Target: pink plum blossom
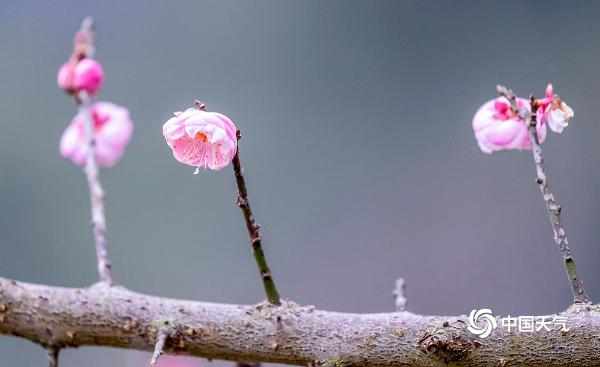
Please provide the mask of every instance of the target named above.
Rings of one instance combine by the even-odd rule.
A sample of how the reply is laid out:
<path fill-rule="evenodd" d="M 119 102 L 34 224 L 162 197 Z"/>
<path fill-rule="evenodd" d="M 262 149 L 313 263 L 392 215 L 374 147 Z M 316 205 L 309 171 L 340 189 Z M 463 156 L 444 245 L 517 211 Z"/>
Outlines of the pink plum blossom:
<path fill-rule="evenodd" d="M 104 74 L 101 64 L 94 60 L 89 58 L 85 58 L 78 61 L 71 60 L 61 66 L 58 73 L 57 79 L 57 83 L 60 88 L 65 90 L 70 93 L 77 92 L 83 90 L 93 95 L 95 95 L 102 85 L 103 84 Z"/>
<path fill-rule="evenodd" d="M 228 117 L 215 112 L 207 112 L 193 107 L 183 112 L 178 112 L 163 125 L 163 134 L 176 159 L 180 162 L 188 165 L 197 167 L 195 174 L 199 173 L 199 168 L 219 170 L 228 165 L 235 156 L 237 149 L 236 127 Z"/>
<path fill-rule="evenodd" d="M 508 100 L 502 96 L 484 103 L 475 114 L 472 124 L 477 142 L 484 153 L 491 153 L 495 151 L 517 149 L 531 149 L 531 143 L 527 129 L 527 123 L 512 109 Z M 537 134 L 541 143 L 544 140 L 546 135 L 546 128 L 542 114 L 538 114 L 538 123 L 536 124 Z M 529 102 L 522 98 L 517 98 L 518 107 L 530 110 Z"/>
<path fill-rule="evenodd" d="M 548 84 L 545 94 L 545 98 L 538 101 L 540 104 L 540 109 L 544 115 L 544 117 L 552 131 L 559 133 L 563 132 L 564 128 L 568 126 L 570 120 L 574 115 L 574 111 L 563 101 L 561 99 L 559 95 L 554 93 L 552 84 Z"/>
<path fill-rule="evenodd" d="M 130 140 L 133 130 L 133 124 L 129 116 L 129 111 L 125 108 L 109 102 L 95 102 L 91 108 L 94 126 L 93 131 L 95 143 L 95 157 L 98 165 L 110 167 L 117 163 L 123 153 L 125 148 Z M 60 140 L 60 152 L 63 157 L 71 159 L 76 165 L 83 166 L 86 161 L 87 145 L 84 118 L 79 112 L 72 120 L 70 124 L 64 131 Z"/>

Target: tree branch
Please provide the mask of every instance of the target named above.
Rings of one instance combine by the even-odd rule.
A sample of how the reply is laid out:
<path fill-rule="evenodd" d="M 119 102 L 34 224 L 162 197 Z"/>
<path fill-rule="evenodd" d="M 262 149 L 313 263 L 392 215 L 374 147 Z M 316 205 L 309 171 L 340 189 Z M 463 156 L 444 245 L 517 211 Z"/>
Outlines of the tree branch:
<path fill-rule="evenodd" d="M 536 100 L 532 94 L 530 100 L 531 110 L 531 114 L 528 125 L 528 131 L 532 147 L 533 156 L 536 167 L 536 172 L 537 176 L 536 181 L 539 187 L 543 197 L 554 233 L 554 240 L 558 246 L 560 252 L 563 259 L 569 282 L 574 298 L 575 302 L 590 302 L 581 279 L 577 271 L 575 263 L 572 257 L 566 234 L 561 221 L 561 206 L 557 204 L 551 191 L 548 182 L 544 164 L 543 151 L 538 139 L 536 127 L 537 119 L 536 117 L 538 108 Z"/>
<path fill-rule="evenodd" d="M 238 194 L 237 203 L 240 208 L 245 220 L 246 226 L 249 234 L 255 260 L 259 270 L 263 285 L 267 298 L 273 305 L 280 305 L 280 297 L 278 292 L 270 269 L 269 268 L 261 243 L 260 227 L 255 221 L 247 194 L 247 190 L 243 173 L 244 170 L 239 157 L 239 142 L 238 149 L 232 161 L 238 189 Z M 238 141 L 241 137 L 239 129 L 236 133 Z"/>
<path fill-rule="evenodd" d="M 354 314 L 322 311 L 285 301 L 281 306 L 264 303 L 252 306 L 205 303 L 154 297 L 135 293 L 118 286 L 110 287 L 102 282 L 81 290 L 23 283 L 0 277 L 0 304 L 4 305 L 0 333 L 19 336 L 47 347 L 109 346 L 150 351 L 155 350 L 156 334 L 162 327 L 169 327 L 169 335 L 164 344 L 165 353 L 185 354 L 209 358 L 256 362 L 274 362 L 300 365 L 351 366 L 442 366 L 452 362 L 454 366 L 487 366 L 503 364 L 507 366 L 597 366 L 600 352 L 600 305 L 575 304 L 559 315 L 566 318 L 569 332 L 552 325 L 550 331 L 526 332 L 508 331 L 504 328 L 496 328 L 489 337 L 482 339 L 468 332 L 466 316 L 419 316 L 409 312 L 374 314 Z"/>
<path fill-rule="evenodd" d="M 536 130 L 538 102 L 533 95 L 530 98 L 530 104 L 531 112 L 519 107 L 516 100 L 516 94 L 510 89 L 504 86 L 498 85 L 497 92 L 509 100 L 512 108 L 527 125 L 528 132 L 532 147 L 533 156 L 536 167 L 536 172 L 537 176 L 536 181 L 539 187 L 543 197 L 554 233 L 554 240 L 558 247 L 562 257 L 569 281 L 570 288 L 574 297 L 574 302 L 588 303 L 590 302 L 578 272 L 570 250 L 567 237 L 561 219 L 561 206 L 557 204 L 550 189 L 546 175 L 542 148 L 538 138 Z"/>
<path fill-rule="evenodd" d="M 86 162 L 84 170 L 88 182 L 91 208 L 91 226 L 94 237 L 97 257 L 97 265 L 100 281 L 113 285 L 113 279 L 111 265 L 108 253 L 108 242 L 106 234 L 105 203 L 105 193 L 100 182 L 99 169 L 96 162 L 94 150 L 95 146 L 95 141 L 93 133 L 94 125 L 93 117 L 91 111 L 92 99 L 86 92 L 82 91 L 78 94 L 80 103 L 79 110 L 84 121 L 86 131 L 87 149 L 87 153 Z"/>
<path fill-rule="evenodd" d="M 76 96 L 79 111 L 84 121 L 86 136 L 87 147 L 86 154 L 86 161 L 84 169 L 88 183 L 89 189 L 91 209 L 91 226 L 94 237 L 97 257 L 97 264 L 100 280 L 112 286 L 113 282 L 111 264 L 108 255 L 108 242 L 106 234 L 105 203 L 105 193 L 100 182 L 99 171 L 95 156 L 94 121 L 92 111 L 93 97 L 85 91 L 79 91 Z M 94 52 L 94 43 L 95 37 L 94 22 L 91 17 L 86 17 L 83 21 L 78 36 L 85 41 L 80 44 L 76 44 L 73 57 L 92 57 Z"/>

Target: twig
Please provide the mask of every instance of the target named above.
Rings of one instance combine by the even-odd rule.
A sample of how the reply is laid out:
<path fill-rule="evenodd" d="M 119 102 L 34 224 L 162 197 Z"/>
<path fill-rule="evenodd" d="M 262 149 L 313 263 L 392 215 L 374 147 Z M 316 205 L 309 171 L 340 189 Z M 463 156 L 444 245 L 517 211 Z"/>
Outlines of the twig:
<path fill-rule="evenodd" d="M 530 98 L 531 114 L 528 126 L 528 131 L 532 146 L 533 157 L 535 162 L 537 175 L 536 182 L 539 187 L 543 197 L 554 233 L 554 240 L 558 246 L 562 256 L 575 302 L 589 303 L 589 299 L 584 287 L 583 282 L 578 273 L 571 253 L 566 234 L 561 221 L 561 206 L 556 203 L 554 196 L 551 192 L 545 171 L 543 152 L 537 134 L 536 125 L 537 121 L 536 116 L 538 104 L 533 95 Z"/>
<path fill-rule="evenodd" d="M 150 362 L 150 367 L 155 367 L 159 357 L 162 355 L 164 349 L 164 345 L 166 340 L 167 334 L 164 330 L 159 330 L 157 333 L 157 339 L 155 345 L 154 352 Z"/>
<path fill-rule="evenodd" d="M 405 281 L 403 278 L 399 278 L 396 280 L 395 287 L 393 293 L 395 297 L 395 301 L 396 309 L 397 311 L 402 312 L 406 310 L 407 299 L 405 296 L 405 287 L 406 289 Z"/>
<path fill-rule="evenodd" d="M 57 367 L 59 366 L 58 361 L 60 349 L 57 347 L 52 346 L 48 348 L 48 367 Z"/>
<path fill-rule="evenodd" d="M 85 127 L 87 147 L 86 154 L 86 163 L 84 169 L 88 183 L 90 196 L 91 210 L 91 225 L 96 247 L 97 263 L 100 281 L 112 285 L 113 281 L 111 265 L 108 255 L 108 243 L 106 235 L 106 224 L 104 202 L 105 204 L 105 194 L 100 182 L 98 166 L 95 157 L 94 121 L 91 108 L 93 103 L 93 97 L 84 91 L 80 91 L 77 95 L 78 106 L 79 112 L 83 119 Z M 92 17 L 86 17 L 82 23 L 80 33 L 86 41 L 85 54 L 86 58 L 92 56 L 94 49 L 93 43 L 95 38 L 94 23 Z"/>
<path fill-rule="evenodd" d="M 539 187 L 543 197 L 554 233 L 554 240 L 559 248 L 569 280 L 570 287 L 574 297 L 574 302 L 589 303 L 589 299 L 586 292 L 581 279 L 577 271 L 575 263 L 571 253 L 566 234 L 561 221 L 561 206 L 557 204 L 550 189 L 546 175 L 542 148 L 540 144 L 536 129 L 537 119 L 538 102 L 532 94 L 530 98 L 530 104 L 531 112 L 518 106 L 515 93 L 511 90 L 504 86 L 498 85 L 497 92 L 509 100 L 511 106 L 523 121 L 527 123 L 528 132 L 532 146 L 532 151 L 536 169 L 537 176 L 536 181 Z"/>
<path fill-rule="evenodd" d="M 262 248 L 259 226 L 255 221 L 248 198 L 245 180 L 243 174 L 243 168 L 240 161 L 239 154 L 239 143 L 238 150 L 232 161 L 238 189 L 238 193 L 237 204 L 240 208 L 245 220 L 246 226 L 250 237 L 250 241 L 253 249 L 253 254 L 260 273 L 267 298 L 273 305 L 280 305 L 280 297 L 275 285 L 272 274 L 268 266 L 265 255 Z M 236 134 L 238 141 L 241 137 L 239 129 Z"/>
<path fill-rule="evenodd" d="M 99 171 L 94 154 L 95 140 L 93 134 L 93 118 L 91 110 L 92 99 L 86 92 L 82 91 L 79 94 L 79 112 L 83 118 L 86 132 L 87 150 L 86 164 L 84 169 L 88 183 L 89 189 L 91 208 L 91 226 L 94 237 L 97 257 L 97 264 L 100 280 L 110 285 L 113 284 L 111 265 L 108 255 L 108 242 L 106 234 L 105 203 L 105 194 L 100 182 Z"/>

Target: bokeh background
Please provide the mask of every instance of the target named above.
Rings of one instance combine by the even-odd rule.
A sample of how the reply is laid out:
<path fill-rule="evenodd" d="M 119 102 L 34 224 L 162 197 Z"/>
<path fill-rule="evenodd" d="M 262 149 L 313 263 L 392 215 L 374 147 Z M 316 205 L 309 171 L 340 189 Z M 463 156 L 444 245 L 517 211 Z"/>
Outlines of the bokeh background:
<path fill-rule="evenodd" d="M 134 138 L 120 164 L 101 173 L 106 192 L 110 250 L 117 281 L 134 290 L 164 296 L 230 303 L 256 303 L 263 295 L 239 210 L 235 204 L 235 185 L 231 169 L 192 176 L 193 168 L 176 163 L 163 140 L 160 127 L 173 112 L 191 106 L 198 97 L 211 109 L 229 115 L 242 131 L 241 152 L 255 214 L 263 229 L 264 245 L 282 295 L 324 309 L 354 312 L 382 312 L 394 310 L 392 290 L 396 277 L 406 278 L 410 311 L 427 314 L 462 314 L 486 306 L 498 314 L 523 315 L 553 313 L 564 309 L 572 300 L 535 178 L 530 152 L 480 153 L 471 130 L 472 113 L 486 100 L 495 96 L 495 84 L 504 83 L 524 95 L 543 92 L 548 81 L 576 111 L 573 123 L 562 136 L 551 133 L 544 145 L 550 182 L 564 211 L 564 223 L 581 272 L 593 301 L 600 301 L 599 153 L 600 35 L 598 2 L 526 1 L 495 2 L 399 1 L 5 1 L 0 1 L 0 275 L 25 281 L 75 287 L 90 285 L 96 278 L 86 181 L 80 169 L 58 155 L 58 138 L 76 111 L 72 101 L 55 86 L 56 71 L 71 52 L 71 38 L 85 15 L 94 15 L 98 26 L 97 59 L 104 64 L 107 79 L 99 97 L 128 107 L 135 122 Z M 60 366 L 145 366 L 150 354 L 113 349 L 83 348 L 63 351 Z M 44 366 L 46 356 L 44 350 L 25 340 L 0 335 L 0 366 Z M 197 360 L 197 364 L 229 365 L 224 362 Z"/>

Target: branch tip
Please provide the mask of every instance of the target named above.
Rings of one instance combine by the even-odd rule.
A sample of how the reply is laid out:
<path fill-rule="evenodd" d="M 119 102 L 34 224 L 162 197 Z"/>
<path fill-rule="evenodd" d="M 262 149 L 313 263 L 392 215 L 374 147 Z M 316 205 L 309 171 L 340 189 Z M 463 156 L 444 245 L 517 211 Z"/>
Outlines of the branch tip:
<path fill-rule="evenodd" d="M 84 18 L 81 25 L 81 30 L 87 31 L 91 31 L 91 32 L 95 31 L 95 22 L 93 17 L 92 16 L 88 16 Z"/>
<path fill-rule="evenodd" d="M 398 278 L 395 283 L 395 287 L 393 293 L 395 297 L 395 300 L 396 310 L 400 312 L 406 311 L 407 298 L 405 297 L 405 293 L 406 287 L 405 280 L 402 278 Z"/>

